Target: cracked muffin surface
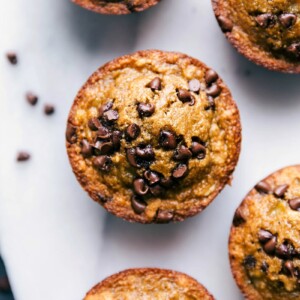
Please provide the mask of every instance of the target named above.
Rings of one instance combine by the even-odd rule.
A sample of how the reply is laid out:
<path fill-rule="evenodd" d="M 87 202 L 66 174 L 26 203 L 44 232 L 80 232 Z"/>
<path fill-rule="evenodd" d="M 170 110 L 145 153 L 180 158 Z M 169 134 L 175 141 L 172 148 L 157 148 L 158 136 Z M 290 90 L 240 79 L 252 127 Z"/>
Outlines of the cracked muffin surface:
<path fill-rule="evenodd" d="M 230 179 L 238 159 L 240 148 L 241 130 L 238 110 L 227 88 L 216 73 L 197 60 L 179 53 L 148 50 L 121 57 L 108 63 L 95 72 L 79 92 L 71 109 L 66 132 L 68 154 L 75 174 L 80 183 L 93 199 L 101 204 L 109 211 L 122 218 L 143 223 L 166 223 L 172 221 L 180 221 L 201 211 L 211 202 Z"/>
<path fill-rule="evenodd" d="M 300 299 L 300 165 L 284 168 L 274 173 L 256 185 L 250 192 L 236 211 L 231 230 L 229 245 L 229 252 L 232 270 L 238 285 L 246 297 L 246 299 L 256 300 L 263 299 L 277 300 L 282 299 Z"/>
<path fill-rule="evenodd" d="M 109 277 L 97 285 L 88 292 L 84 300 L 107 300 L 111 299 L 120 300 L 148 300 L 152 299 L 163 300 L 179 299 L 184 300 L 212 300 L 214 299 L 204 287 L 194 279 L 187 275 L 175 271 L 147 268 L 149 269 L 129 269 Z"/>

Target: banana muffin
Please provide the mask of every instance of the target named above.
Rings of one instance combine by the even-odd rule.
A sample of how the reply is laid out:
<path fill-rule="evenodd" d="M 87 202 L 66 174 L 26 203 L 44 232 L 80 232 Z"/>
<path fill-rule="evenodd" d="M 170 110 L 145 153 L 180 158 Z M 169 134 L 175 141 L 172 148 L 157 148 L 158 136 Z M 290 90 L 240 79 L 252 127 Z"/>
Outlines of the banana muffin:
<path fill-rule="evenodd" d="M 238 51 L 252 61 L 269 69 L 279 71 L 291 73 L 300 73 L 300 0 L 276 0 L 272 1 L 264 0 L 212 0 L 213 6 L 219 25 L 229 40 Z"/>
<path fill-rule="evenodd" d="M 72 0 L 74 3 L 92 11 L 103 14 L 113 14 L 117 15 L 128 14 L 135 12 L 140 12 L 149 8 L 157 4 L 160 0 Z"/>
<path fill-rule="evenodd" d="M 126 220 L 144 223 L 167 223 L 171 221 L 181 221 L 202 211 L 216 196 L 230 180 L 240 152 L 241 132 L 239 113 L 228 89 L 215 71 L 195 59 L 181 53 L 148 50 L 121 57 L 109 62 L 93 74 L 79 92 L 69 114 L 66 134 L 68 155 L 74 172 L 82 186 L 94 200 L 100 203 L 110 212 Z"/>
<path fill-rule="evenodd" d="M 97 285 L 88 292 L 84 300 L 107 300 L 112 299 L 119 300 L 123 299 L 130 300 L 169 300 L 173 299 L 188 300 L 212 300 L 214 299 L 206 289 L 194 279 L 182 273 L 168 270 L 147 268 L 143 269 L 129 269 L 109 277 Z"/>
<path fill-rule="evenodd" d="M 236 281 L 239 287 L 247 299 L 254 300 L 279 300 L 300 299 L 300 165 L 287 167 L 276 172 L 257 184 L 246 197 L 235 213 L 229 241 L 229 252 L 232 271 Z"/>

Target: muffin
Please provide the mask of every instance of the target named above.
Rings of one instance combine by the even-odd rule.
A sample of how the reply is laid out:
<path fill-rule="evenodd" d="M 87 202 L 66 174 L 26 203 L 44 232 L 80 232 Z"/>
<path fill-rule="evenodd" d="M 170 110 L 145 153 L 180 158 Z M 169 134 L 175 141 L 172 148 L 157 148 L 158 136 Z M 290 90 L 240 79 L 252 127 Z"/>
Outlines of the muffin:
<path fill-rule="evenodd" d="M 235 213 L 231 230 L 229 244 L 229 250 L 232 272 L 239 287 L 247 299 L 253 300 L 268 299 L 273 300 L 286 299 L 300 299 L 300 165 L 284 168 L 274 173 L 256 185 L 246 197 Z"/>
<path fill-rule="evenodd" d="M 300 73 L 300 4 L 299 0 L 291 0 L 287 1 L 279 0 L 270 1 L 266 0 L 259 0 L 255 1 L 247 0 L 212 0 L 214 10 L 219 24 L 228 39 L 238 51 L 252 61 L 271 70 L 293 73 Z"/>
<path fill-rule="evenodd" d="M 93 74 L 78 93 L 69 115 L 66 134 L 68 155 L 74 172 L 81 185 L 93 199 L 101 204 L 110 212 L 129 221 L 145 223 L 167 223 L 171 221 L 181 221 L 202 211 L 216 196 L 230 180 L 240 152 L 241 132 L 239 113 L 228 89 L 215 71 L 195 59 L 181 53 L 148 50 L 121 57 L 109 62 Z"/>
<path fill-rule="evenodd" d="M 103 14 L 112 14 L 116 15 L 129 14 L 135 12 L 140 12 L 149 8 L 157 4 L 160 0 L 72 0 L 74 3 L 92 11 Z"/>
<path fill-rule="evenodd" d="M 97 285 L 88 292 L 84 300 L 106 300 L 111 299 L 142 300 L 154 299 L 159 300 L 177 299 L 184 300 L 188 300 L 192 299 L 197 300 L 212 300 L 214 299 L 204 287 L 194 279 L 182 273 L 168 270 L 147 268 L 143 269 L 129 269 L 109 277 Z"/>

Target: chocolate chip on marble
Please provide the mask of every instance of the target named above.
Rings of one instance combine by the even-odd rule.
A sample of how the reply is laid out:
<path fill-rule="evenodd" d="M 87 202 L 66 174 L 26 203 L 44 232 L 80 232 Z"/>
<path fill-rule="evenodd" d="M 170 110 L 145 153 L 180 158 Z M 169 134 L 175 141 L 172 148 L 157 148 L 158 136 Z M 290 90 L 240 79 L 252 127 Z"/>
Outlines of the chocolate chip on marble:
<path fill-rule="evenodd" d="M 236 228 L 237 227 L 246 222 L 246 217 L 244 209 L 242 206 L 241 206 L 237 208 L 234 215 L 233 220 L 233 224 Z"/>
<path fill-rule="evenodd" d="M 286 275 L 290 276 L 294 276 L 294 272 L 295 270 L 294 265 L 292 261 L 286 261 L 285 263 L 284 261 L 283 267 L 283 271 Z"/>
<path fill-rule="evenodd" d="M 172 188 L 170 187 L 174 186 L 175 182 L 172 178 L 168 177 L 170 178 L 162 178 L 160 182 L 160 185 L 166 188 Z"/>
<path fill-rule="evenodd" d="M 270 240 L 273 236 L 274 235 L 270 232 L 266 230 L 260 229 L 258 233 L 258 238 L 261 243 L 265 243 Z"/>
<path fill-rule="evenodd" d="M 136 149 L 134 148 L 130 148 L 126 150 L 126 156 L 128 161 L 130 165 L 134 167 L 138 168 L 141 166 L 137 163 L 136 154 Z"/>
<path fill-rule="evenodd" d="M 46 104 L 44 107 L 44 113 L 47 115 L 52 115 L 55 111 L 55 107 L 51 104 Z"/>
<path fill-rule="evenodd" d="M 289 185 L 287 184 L 282 184 L 284 185 L 280 185 L 276 187 L 274 191 L 274 195 L 279 198 L 283 197 L 284 195 L 287 191 L 289 187 Z"/>
<path fill-rule="evenodd" d="M 144 177 L 148 182 L 150 186 L 155 184 L 159 182 L 160 181 L 160 177 L 158 173 L 154 171 L 150 170 L 146 170 L 143 175 Z"/>
<path fill-rule="evenodd" d="M 172 174 L 173 178 L 178 179 L 180 179 L 184 177 L 188 174 L 188 166 L 185 164 L 179 164 L 179 166 L 178 164 L 174 170 L 173 170 Z"/>
<path fill-rule="evenodd" d="M 229 18 L 222 16 L 217 16 L 217 20 L 219 24 L 220 27 L 224 33 L 229 32 L 231 32 L 233 28 L 233 23 Z"/>
<path fill-rule="evenodd" d="M 92 152 L 92 147 L 86 139 L 83 139 L 81 142 L 81 151 L 82 155 L 86 158 L 91 156 L 93 151 Z"/>
<path fill-rule="evenodd" d="M 96 155 L 101 155 L 112 154 L 113 150 L 113 146 L 112 142 L 108 141 L 101 142 L 97 141 L 93 147 L 94 151 Z"/>
<path fill-rule="evenodd" d="M 288 201 L 288 203 L 291 209 L 297 211 L 299 211 L 300 213 L 300 198 L 294 198 L 296 199 L 292 199 Z"/>
<path fill-rule="evenodd" d="M 201 84 L 199 80 L 197 79 L 193 79 L 189 81 L 188 86 L 189 84 L 189 89 L 190 91 L 195 93 L 199 93 L 199 92 L 201 88 Z"/>
<path fill-rule="evenodd" d="M 107 111 L 103 113 L 103 118 L 106 122 L 111 123 L 116 121 L 117 119 L 118 121 L 119 116 L 118 112 L 115 110 L 114 110 L 111 109 Z"/>
<path fill-rule="evenodd" d="M 159 90 L 161 90 L 162 87 L 161 80 L 159 77 L 155 77 L 147 86 L 147 87 L 151 88 L 152 91 Z"/>
<path fill-rule="evenodd" d="M 210 96 L 214 98 L 218 97 L 221 93 L 222 90 L 218 83 L 213 83 L 211 86 L 206 89 L 206 92 L 207 96 Z"/>
<path fill-rule="evenodd" d="M 153 186 L 150 186 L 150 192 L 153 196 L 158 197 L 162 195 L 165 191 L 165 189 L 161 186 L 158 184 L 157 184 Z"/>
<path fill-rule="evenodd" d="M 19 162 L 23 162 L 29 160 L 31 156 L 30 155 L 29 153 L 24 151 L 20 151 L 17 155 L 17 161 Z"/>
<path fill-rule="evenodd" d="M 156 218 L 156 222 L 159 223 L 166 223 L 171 222 L 174 217 L 174 213 L 173 211 L 165 210 L 158 210 Z"/>
<path fill-rule="evenodd" d="M 111 137 L 114 149 L 117 150 L 119 149 L 121 145 L 122 133 L 122 132 L 117 130 L 112 132 L 112 137 Z"/>
<path fill-rule="evenodd" d="M 6 294 L 11 292 L 11 288 L 8 277 L 5 275 L 4 275 L 0 277 L 0 293 L 4 293 Z"/>
<path fill-rule="evenodd" d="M 296 43 L 292 43 L 288 48 L 287 46 L 287 52 L 294 57 L 299 58 L 300 56 L 300 42 Z"/>
<path fill-rule="evenodd" d="M 131 204 L 132 208 L 136 214 L 142 214 L 145 210 L 147 206 L 146 202 L 145 202 L 139 197 L 135 195 L 133 196 L 132 196 L 131 200 Z"/>
<path fill-rule="evenodd" d="M 292 13 L 284 13 L 280 15 L 279 18 L 280 23 L 286 28 L 289 28 L 296 24 L 297 19 L 297 15 L 296 15 Z"/>
<path fill-rule="evenodd" d="M 218 80 L 219 76 L 218 75 L 214 70 L 211 69 L 207 71 L 205 75 L 205 80 L 207 85 L 210 85 Z"/>
<path fill-rule="evenodd" d="M 77 128 L 70 123 L 67 124 L 66 136 L 66 140 L 71 144 L 72 144 L 76 143 L 77 139 Z"/>
<path fill-rule="evenodd" d="M 186 146 L 182 145 L 180 145 L 175 151 L 175 152 L 173 156 L 174 160 L 181 161 L 185 161 L 191 158 L 192 157 L 192 153 Z"/>
<path fill-rule="evenodd" d="M 261 14 L 255 17 L 255 19 L 258 25 L 263 28 L 267 28 L 273 26 L 275 24 L 276 20 L 276 16 L 272 14 L 268 13 L 263 13 L 265 14 Z"/>
<path fill-rule="evenodd" d="M 267 182 L 263 181 L 259 182 L 255 187 L 255 188 L 259 193 L 263 193 L 267 194 L 271 192 L 272 192 L 272 188 L 271 187 Z"/>
<path fill-rule="evenodd" d="M 104 112 L 108 111 L 108 110 L 112 109 L 113 105 L 113 103 L 114 102 L 110 101 L 108 102 L 103 105 L 102 104 L 98 110 L 98 113 L 100 119 L 103 116 Z"/>
<path fill-rule="evenodd" d="M 194 97 L 188 90 L 184 89 L 179 89 L 175 90 L 177 91 L 177 96 L 180 101 L 184 103 L 189 102 L 190 107 L 191 106 L 194 105 L 195 101 L 195 98 Z"/>
<path fill-rule="evenodd" d="M 244 266 L 248 269 L 252 269 L 255 268 L 257 262 L 256 258 L 252 255 L 249 255 L 245 257 L 243 261 Z"/>
<path fill-rule="evenodd" d="M 98 128 L 98 129 L 96 134 L 97 138 L 102 139 L 108 139 L 111 135 L 112 134 L 110 130 L 106 127 L 101 124 Z"/>
<path fill-rule="evenodd" d="M 268 263 L 264 261 L 263 261 L 261 266 L 261 270 L 266 273 L 268 271 L 269 267 Z"/>
<path fill-rule="evenodd" d="M 141 131 L 140 127 L 136 124 L 134 123 L 130 125 L 126 128 L 125 133 L 126 139 L 130 141 L 130 140 L 134 140 L 140 135 Z"/>
<path fill-rule="evenodd" d="M 143 196 L 147 194 L 149 190 L 149 186 L 146 183 L 144 179 L 140 178 L 136 179 L 135 179 L 133 183 L 134 190 L 138 195 Z"/>
<path fill-rule="evenodd" d="M 8 60 L 12 65 L 16 65 L 18 62 L 18 58 L 16 53 L 14 52 L 10 52 L 6 53 L 6 56 Z"/>
<path fill-rule="evenodd" d="M 146 160 L 153 160 L 155 158 L 155 154 L 153 149 L 151 145 L 147 145 L 145 146 L 140 146 L 136 147 L 136 155 L 140 158 Z"/>
<path fill-rule="evenodd" d="M 194 157 L 197 157 L 199 159 L 204 159 L 206 155 L 206 149 L 204 145 L 203 145 L 199 142 L 194 140 L 191 145 L 190 149 Z"/>
<path fill-rule="evenodd" d="M 263 248 L 266 253 L 271 255 L 274 254 L 276 248 L 277 242 L 277 237 L 275 236 L 273 236 L 270 240 L 263 245 Z"/>
<path fill-rule="evenodd" d="M 98 118 L 93 118 L 89 119 L 88 123 L 88 127 L 93 131 L 99 130 L 97 129 L 100 128 L 102 125 L 99 120 Z"/>
<path fill-rule="evenodd" d="M 137 109 L 138 113 L 141 118 L 145 117 L 149 117 L 154 113 L 155 109 L 155 108 L 154 104 L 146 103 L 139 103 L 137 107 Z"/>
<path fill-rule="evenodd" d="M 108 171 L 110 170 L 112 165 L 112 161 L 110 157 L 106 155 L 100 155 L 102 156 L 98 156 L 93 159 L 93 165 L 99 170 L 104 171 Z"/>
<path fill-rule="evenodd" d="M 38 100 L 38 96 L 35 94 L 31 92 L 27 92 L 29 93 L 26 93 L 26 99 L 29 104 L 33 106 L 37 104 Z"/>
<path fill-rule="evenodd" d="M 177 143 L 176 136 L 172 131 L 166 130 L 162 130 L 160 133 L 159 139 L 159 143 L 161 147 L 167 150 L 175 149 L 177 147 Z"/>

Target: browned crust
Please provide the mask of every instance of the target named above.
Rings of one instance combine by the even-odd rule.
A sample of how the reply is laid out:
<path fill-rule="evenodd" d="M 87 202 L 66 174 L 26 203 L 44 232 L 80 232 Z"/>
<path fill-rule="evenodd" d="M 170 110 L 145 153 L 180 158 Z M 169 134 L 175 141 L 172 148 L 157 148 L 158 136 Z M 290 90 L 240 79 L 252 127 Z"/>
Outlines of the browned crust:
<path fill-rule="evenodd" d="M 200 201 L 192 207 L 188 204 L 175 212 L 172 222 L 180 222 L 201 212 L 211 203 L 224 187 L 228 183 L 230 183 L 232 174 L 237 164 L 241 148 L 241 127 L 239 111 L 233 99 L 229 90 L 222 80 L 218 78 L 218 83 L 222 88 L 222 93 L 227 97 L 223 97 L 224 107 L 233 111 L 230 125 L 234 130 L 233 146 L 234 148 L 224 167 L 226 176 L 224 176 L 217 189 L 206 199 L 205 204 Z M 68 118 L 68 123 L 74 124 L 75 108 L 81 99 L 84 90 L 91 84 L 102 78 L 105 74 L 121 68 L 125 63 L 129 63 L 134 55 L 141 58 L 146 57 L 152 54 L 157 54 L 160 58 L 165 59 L 168 55 L 172 55 L 178 59 L 182 58 L 189 59 L 190 63 L 200 68 L 204 68 L 206 70 L 211 70 L 205 64 L 196 59 L 184 54 L 176 52 L 171 52 L 156 50 L 144 50 L 117 58 L 107 63 L 98 69 L 87 81 L 76 96 Z M 86 179 L 77 167 L 76 158 L 76 153 L 71 144 L 67 140 L 66 145 L 70 163 L 77 179 L 92 199 L 102 205 L 106 210 L 114 215 L 130 222 L 137 222 L 145 224 L 156 223 L 155 217 L 152 221 L 147 220 L 142 214 L 140 215 L 134 213 L 132 209 L 121 207 L 114 205 L 114 201 L 101 202 L 96 194 L 91 189 Z M 109 192 L 104 184 L 101 184 L 103 194 L 109 194 Z"/>
<path fill-rule="evenodd" d="M 140 12 L 145 10 L 159 3 L 162 0 L 144 0 L 141 4 L 129 6 L 124 3 L 109 3 L 105 0 L 99 1 L 98 0 L 99 4 L 93 3 L 96 1 L 88 0 L 72 0 L 72 2 L 87 9 L 101 14 L 120 15 L 129 14 L 135 12 Z M 138 1 L 131 1 L 133 2 L 133 4 Z"/>
<path fill-rule="evenodd" d="M 235 234 L 236 230 L 235 226 L 231 226 L 228 246 L 229 252 L 229 257 L 231 269 L 234 278 L 239 288 L 247 300 L 263 300 L 263 297 L 259 293 L 253 286 L 250 281 L 247 277 L 245 272 L 240 271 L 240 266 L 238 262 L 231 255 L 231 249 L 233 246 L 232 238 Z M 285 167 L 276 171 L 263 179 L 264 182 L 277 177 L 285 170 L 290 168 L 298 170 L 300 173 L 300 165 L 294 165 L 292 166 Z M 243 200 L 239 206 L 240 207 L 244 205 L 246 206 L 249 198 L 250 198 L 257 193 L 256 189 L 254 187 L 246 196 Z"/>
<path fill-rule="evenodd" d="M 284 73 L 299 74 L 300 72 L 300 63 L 293 63 L 283 59 L 278 59 L 274 57 L 269 53 L 265 51 L 258 46 L 250 42 L 247 38 L 243 38 L 245 35 L 236 25 L 231 32 L 226 32 L 225 35 L 229 41 L 236 49 L 240 53 L 253 62 L 266 68 L 273 71 L 279 71 Z M 216 17 L 222 16 L 229 17 L 230 13 L 228 7 L 227 0 L 212 0 L 213 9 Z"/>
<path fill-rule="evenodd" d="M 187 280 L 191 286 L 193 290 L 203 291 L 211 300 L 215 299 L 208 291 L 205 287 L 193 278 L 183 273 L 175 271 L 165 269 L 153 268 L 135 268 L 133 269 L 128 269 L 120 272 L 108 277 L 98 284 L 93 287 L 86 295 L 86 297 L 97 294 L 100 290 L 104 290 L 115 283 L 122 280 L 124 281 L 127 277 L 132 275 L 136 276 L 155 275 L 161 275 L 168 278 L 173 279 L 178 278 L 183 278 Z"/>

